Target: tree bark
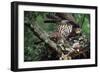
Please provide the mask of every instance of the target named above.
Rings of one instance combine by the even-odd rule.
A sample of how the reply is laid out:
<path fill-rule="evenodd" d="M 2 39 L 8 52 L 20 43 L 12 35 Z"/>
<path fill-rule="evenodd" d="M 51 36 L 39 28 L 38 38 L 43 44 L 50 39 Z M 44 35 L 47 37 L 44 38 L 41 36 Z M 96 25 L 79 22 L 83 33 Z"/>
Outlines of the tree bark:
<path fill-rule="evenodd" d="M 59 50 L 56 43 L 55 43 L 51 40 L 50 39 L 48 34 L 36 23 L 35 23 L 33 19 L 32 20 L 28 21 L 30 20 L 25 21 L 25 24 L 28 28 L 29 26 L 29 28 L 39 39 L 43 41 L 48 45 L 59 54 L 61 54 L 60 48 Z"/>

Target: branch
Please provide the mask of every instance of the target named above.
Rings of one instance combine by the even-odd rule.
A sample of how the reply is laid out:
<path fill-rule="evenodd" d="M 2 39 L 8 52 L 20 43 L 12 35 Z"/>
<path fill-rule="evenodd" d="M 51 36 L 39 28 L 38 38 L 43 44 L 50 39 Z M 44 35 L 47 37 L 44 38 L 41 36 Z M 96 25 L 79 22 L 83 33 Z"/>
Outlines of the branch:
<path fill-rule="evenodd" d="M 25 25 L 30 28 L 30 29 L 39 39 L 43 41 L 48 45 L 54 50 L 57 52 L 59 53 L 57 54 L 61 54 L 61 52 L 62 51 L 58 50 L 56 43 L 54 43 L 54 42 L 50 40 L 49 35 L 42 29 L 41 28 L 37 23 L 35 23 L 33 19 L 29 21 L 30 20 L 27 20 L 25 21 Z"/>
<path fill-rule="evenodd" d="M 49 15 L 46 17 L 51 19 L 43 21 L 46 23 L 55 23 L 62 24 L 63 20 L 64 22 L 65 23 L 69 23 L 73 25 L 80 25 L 76 23 L 75 19 L 72 15 L 72 13 L 57 13 L 54 15 Z"/>
<path fill-rule="evenodd" d="M 60 60 L 69 60 L 76 57 L 77 56 L 81 54 L 83 54 L 85 58 L 87 57 L 85 53 L 85 52 L 89 51 L 86 49 L 84 50 L 79 52 L 75 51 L 72 51 L 67 54 L 63 54 L 62 52 L 62 57 L 61 55 Z"/>
<path fill-rule="evenodd" d="M 75 51 L 73 51 L 70 52 L 66 55 L 71 57 L 74 58 L 79 55 L 82 54 L 83 54 L 88 51 L 90 50 L 86 49 L 79 52 Z"/>
<path fill-rule="evenodd" d="M 75 24 L 75 20 L 71 13 L 56 13 L 56 15 L 63 19 L 73 21 Z"/>

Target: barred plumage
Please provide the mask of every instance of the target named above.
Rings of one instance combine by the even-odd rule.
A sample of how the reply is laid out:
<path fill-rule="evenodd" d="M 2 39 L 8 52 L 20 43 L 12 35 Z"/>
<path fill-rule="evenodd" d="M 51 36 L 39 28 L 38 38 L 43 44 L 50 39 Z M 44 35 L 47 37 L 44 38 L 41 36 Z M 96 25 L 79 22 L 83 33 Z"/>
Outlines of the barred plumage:
<path fill-rule="evenodd" d="M 67 38 L 68 36 L 72 31 L 72 25 L 64 24 L 62 24 L 58 26 L 58 29 L 57 29 L 60 34 L 63 38 Z"/>
<path fill-rule="evenodd" d="M 64 24 L 60 24 L 62 25 L 58 25 L 57 30 L 51 34 L 51 37 L 53 41 L 57 43 L 58 42 L 62 42 L 63 39 L 63 43 L 65 41 L 72 31 L 72 25 Z"/>

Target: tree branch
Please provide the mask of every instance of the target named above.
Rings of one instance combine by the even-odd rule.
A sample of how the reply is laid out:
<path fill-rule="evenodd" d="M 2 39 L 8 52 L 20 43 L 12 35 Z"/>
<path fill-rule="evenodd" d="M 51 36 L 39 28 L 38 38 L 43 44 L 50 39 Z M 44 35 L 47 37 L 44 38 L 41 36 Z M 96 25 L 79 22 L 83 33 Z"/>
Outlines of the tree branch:
<path fill-rule="evenodd" d="M 32 20 L 28 21 L 30 20 L 26 20 L 25 23 L 26 26 L 29 27 L 29 28 L 39 39 L 43 41 L 48 45 L 59 54 L 61 54 L 61 52 L 58 48 L 56 44 L 57 43 L 55 43 L 51 40 L 50 39 L 48 34 L 36 23 L 35 23 L 33 19 Z"/>

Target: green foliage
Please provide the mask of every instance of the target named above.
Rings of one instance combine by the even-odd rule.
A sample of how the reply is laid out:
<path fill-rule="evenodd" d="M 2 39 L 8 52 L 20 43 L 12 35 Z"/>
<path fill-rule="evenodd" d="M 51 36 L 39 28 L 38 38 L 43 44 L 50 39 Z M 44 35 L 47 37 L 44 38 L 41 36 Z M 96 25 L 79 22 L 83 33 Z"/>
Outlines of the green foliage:
<path fill-rule="evenodd" d="M 90 35 L 90 15 L 88 14 L 73 14 L 73 15 L 75 18 L 77 23 L 81 26 L 82 30 L 82 33 L 89 37 Z"/>
<path fill-rule="evenodd" d="M 44 42 L 37 44 L 35 43 L 40 41 L 41 40 L 37 38 L 31 30 L 30 32 L 30 29 L 28 27 L 24 26 L 24 61 L 37 61 L 46 60 L 46 59 L 51 57 L 51 53 L 49 51 L 48 53 L 48 48 L 45 47 L 45 43 Z M 25 11 L 24 14 L 24 21 L 25 23 L 26 19 L 29 19 L 34 18 L 34 19 L 42 29 L 43 29 L 49 34 L 51 32 L 56 30 L 57 26 L 55 23 L 44 23 L 45 18 L 46 20 L 46 15 L 49 14 L 54 14 L 56 13 L 42 12 L 37 12 Z M 90 35 L 90 15 L 88 14 L 82 14 L 76 13 L 74 14 L 73 12 L 73 16 L 75 19 L 77 24 L 78 23 L 81 27 L 83 35 L 84 33 L 88 38 Z M 30 15 L 31 14 L 33 15 Z"/>

